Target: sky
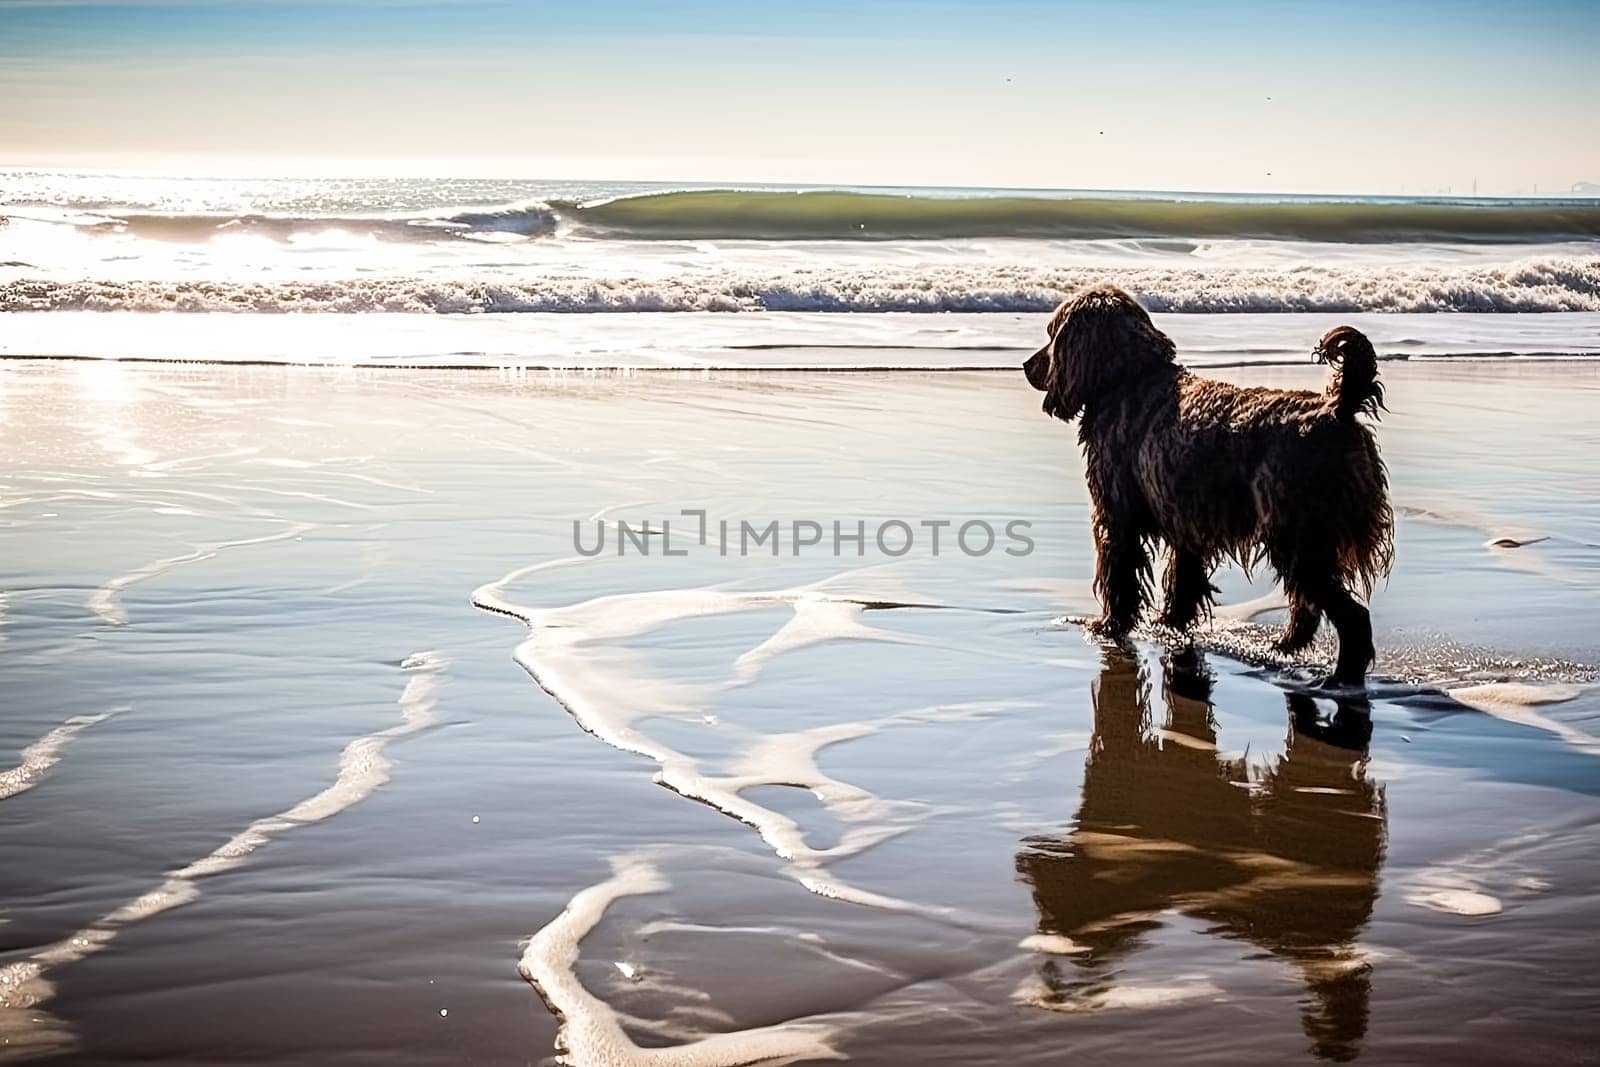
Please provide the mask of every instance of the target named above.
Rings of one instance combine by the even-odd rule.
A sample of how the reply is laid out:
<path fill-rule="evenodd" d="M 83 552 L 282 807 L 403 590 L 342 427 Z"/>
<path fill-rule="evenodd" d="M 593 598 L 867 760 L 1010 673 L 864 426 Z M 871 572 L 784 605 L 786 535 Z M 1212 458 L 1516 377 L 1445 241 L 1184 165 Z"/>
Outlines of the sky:
<path fill-rule="evenodd" d="M 1028 0 L 818 0 L 789 4 L 725 0 L 590 0 L 586 2 L 386 0 L 0 0 L 0 165 L 206 173 L 474 176 L 1008 187 L 1379 193 L 1552 193 L 1600 180 L 1600 6 L 1596 0 L 1306 3 Z"/>

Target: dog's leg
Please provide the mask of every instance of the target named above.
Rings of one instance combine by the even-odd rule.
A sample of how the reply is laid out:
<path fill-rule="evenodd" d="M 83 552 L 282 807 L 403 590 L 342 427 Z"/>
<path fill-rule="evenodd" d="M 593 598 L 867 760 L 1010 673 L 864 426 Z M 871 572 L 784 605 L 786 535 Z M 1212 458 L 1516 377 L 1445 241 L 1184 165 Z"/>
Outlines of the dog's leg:
<path fill-rule="evenodd" d="M 1151 565 L 1146 544 L 1137 534 L 1102 527 L 1096 531 L 1097 558 L 1095 584 L 1103 605 L 1103 617 L 1089 627 L 1092 633 L 1110 639 L 1122 639 L 1137 625 L 1148 600 Z"/>
<path fill-rule="evenodd" d="M 1310 645 L 1318 632 L 1329 597 L 1323 595 L 1323 590 L 1333 584 L 1336 571 L 1333 553 L 1314 541 L 1305 531 L 1296 531 L 1269 541 L 1268 554 L 1272 566 L 1279 576 L 1289 609 L 1285 629 L 1273 646 L 1276 651 L 1286 654 L 1299 652 Z"/>
<path fill-rule="evenodd" d="M 1308 603 L 1310 612 L 1325 612 L 1337 631 L 1339 648 L 1335 670 L 1330 680 L 1336 685 L 1359 687 L 1363 684 L 1367 669 L 1375 660 L 1370 614 L 1367 608 L 1336 580 L 1321 578 L 1314 582 L 1302 584 L 1286 581 L 1286 588 L 1290 589 L 1291 605 L 1290 632 L 1294 628 L 1296 617 L 1293 606 L 1298 593 Z M 1292 635 L 1287 631 L 1284 639 Z"/>
<path fill-rule="evenodd" d="M 1285 583 L 1285 592 L 1289 602 L 1289 613 L 1284 631 L 1273 647 L 1280 653 L 1291 654 L 1302 650 L 1311 644 L 1321 624 L 1322 610 L 1315 604 L 1304 590 L 1293 584 Z"/>
<path fill-rule="evenodd" d="M 1322 597 L 1322 605 L 1338 633 L 1339 653 L 1333 679 L 1339 685 L 1359 687 L 1363 685 L 1367 669 L 1376 659 L 1369 610 L 1342 586 L 1335 585 Z"/>
<path fill-rule="evenodd" d="M 1164 606 L 1159 621 L 1161 625 L 1180 632 L 1187 630 L 1203 617 L 1209 618 L 1212 612 L 1213 598 L 1217 590 L 1209 582 L 1209 568 L 1204 558 L 1197 554 L 1173 549 L 1164 576 Z"/>

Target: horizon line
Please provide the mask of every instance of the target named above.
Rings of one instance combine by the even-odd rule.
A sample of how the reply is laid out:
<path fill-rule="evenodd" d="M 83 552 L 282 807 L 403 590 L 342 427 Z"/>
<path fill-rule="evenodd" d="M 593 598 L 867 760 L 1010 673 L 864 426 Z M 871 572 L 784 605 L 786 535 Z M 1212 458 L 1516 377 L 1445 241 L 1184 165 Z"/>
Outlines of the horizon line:
<path fill-rule="evenodd" d="M 273 170 L 252 165 L 211 170 L 201 167 L 24 163 L 0 160 L 0 172 L 135 178 L 166 178 L 180 180 L 387 180 L 400 181 L 467 180 L 539 183 L 563 182 L 664 187 L 662 191 L 698 189 L 703 191 L 778 190 L 790 189 L 811 191 L 910 190 L 975 192 L 1100 194 L 1148 197 L 1252 197 L 1413 199 L 1430 197 L 1454 200 L 1493 200 L 1600 199 L 1600 181 L 1576 180 L 1561 188 L 1503 193 L 1485 193 L 1456 191 L 1453 185 L 1407 191 L 1358 191 L 1347 189 L 1292 190 L 1207 187 L 1172 188 L 1128 186 L 904 183 L 880 181 L 802 181 L 768 177 L 743 179 L 686 177 L 638 178 L 562 174 L 538 175 L 522 172 L 469 173 L 472 169 L 409 170 L 391 174 L 372 173 L 370 167 L 385 162 L 386 157 L 363 157 L 369 168 L 295 167 Z"/>

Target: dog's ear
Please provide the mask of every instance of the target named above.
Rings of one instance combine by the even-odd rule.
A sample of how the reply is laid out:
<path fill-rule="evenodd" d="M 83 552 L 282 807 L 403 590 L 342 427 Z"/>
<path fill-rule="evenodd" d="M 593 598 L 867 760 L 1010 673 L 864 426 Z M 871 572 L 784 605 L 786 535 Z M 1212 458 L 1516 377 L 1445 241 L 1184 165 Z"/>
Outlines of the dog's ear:
<path fill-rule="evenodd" d="M 1127 293 L 1113 287 L 1102 287 L 1085 293 L 1072 303 L 1054 339 L 1051 362 L 1051 379 L 1045 406 L 1047 413 L 1069 420 L 1077 415 L 1087 402 L 1127 382 L 1134 382 L 1175 361 L 1175 347 L 1171 339 L 1156 328 L 1146 312 Z"/>
<path fill-rule="evenodd" d="M 1045 344 L 1025 361 L 1023 368 L 1027 383 L 1038 391 L 1049 393 L 1053 378 L 1053 364 L 1055 360 L 1055 349 L 1062 325 L 1071 306 L 1071 301 L 1064 301 L 1055 309 L 1047 326 L 1047 339 Z M 1048 399 L 1044 410 L 1051 411 Z"/>
<path fill-rule="evenodd" d="M 1045 395 L 1042 407 L 1046 415 L 1068 421 L 1076 418 L 1082 407 L 1081 392 L 1077 379 L 1077 368 L 1071 364 L 1070 347 L 1067 326 L 1063 323 L 1051 340 L 1034 358 L 1046 360 L 1042 389 Z"/>

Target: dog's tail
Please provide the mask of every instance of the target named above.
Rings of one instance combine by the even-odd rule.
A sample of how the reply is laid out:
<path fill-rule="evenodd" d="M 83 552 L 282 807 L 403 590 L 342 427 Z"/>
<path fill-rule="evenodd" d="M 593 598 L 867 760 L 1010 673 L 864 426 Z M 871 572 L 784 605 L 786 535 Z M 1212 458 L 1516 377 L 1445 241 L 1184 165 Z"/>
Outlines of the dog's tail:
<path fill-rule="evenodd" d="M 1378 419 L 1380 410 L 1385 410 L 1383 387 L 1378 377 L 1376 352 L 1367 337 L 1354 327 L 1340 326 L 1325 334 L 1315 351 L 1318 361 L 1330 364 L 1333 368 L 1326 391 L 1328 402 L 1341 418 L 1352 419 L 1362 412 Z"/>

